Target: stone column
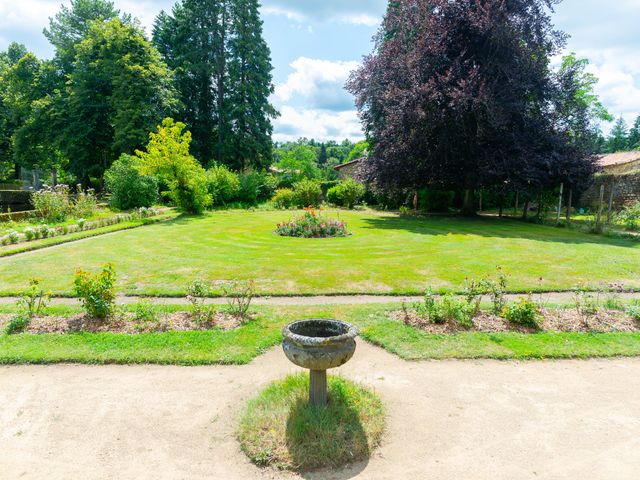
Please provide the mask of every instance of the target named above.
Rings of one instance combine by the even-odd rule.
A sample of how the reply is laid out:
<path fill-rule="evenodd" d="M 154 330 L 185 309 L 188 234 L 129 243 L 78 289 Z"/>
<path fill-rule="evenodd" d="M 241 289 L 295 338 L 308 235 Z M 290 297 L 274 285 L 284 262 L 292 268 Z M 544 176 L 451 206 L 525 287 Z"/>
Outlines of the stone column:
<path fill-rule="evenodd" d="M 309 399 L 311 404 L 315 406 L 327 406 L 327 377 L 326 370 L 310 370 L 310 380 Z"/>

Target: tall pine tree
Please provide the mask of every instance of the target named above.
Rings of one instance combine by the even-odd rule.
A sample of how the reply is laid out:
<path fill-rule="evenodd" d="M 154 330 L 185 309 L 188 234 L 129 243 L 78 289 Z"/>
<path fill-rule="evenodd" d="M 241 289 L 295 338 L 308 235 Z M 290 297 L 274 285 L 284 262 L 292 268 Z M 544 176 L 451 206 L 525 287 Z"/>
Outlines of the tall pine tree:
<path fill-rule="evenodd" d="M 175 73 L 177 86 L 183 106 L 178 117 L 185 122 L 193 135 L 192 152 L 201 163 L 217 162 L 240 169 L 268 164 L 271 160 L 271 119 L 277 114 L 267 99 L 272 92 L 270 52 L 262 36 L 262 24 L 259 15 L 257 0 L 184 0 L 174 6 L 171 15 L 163 12 L 156 19 L 153 33 L 154 43 Z"/>

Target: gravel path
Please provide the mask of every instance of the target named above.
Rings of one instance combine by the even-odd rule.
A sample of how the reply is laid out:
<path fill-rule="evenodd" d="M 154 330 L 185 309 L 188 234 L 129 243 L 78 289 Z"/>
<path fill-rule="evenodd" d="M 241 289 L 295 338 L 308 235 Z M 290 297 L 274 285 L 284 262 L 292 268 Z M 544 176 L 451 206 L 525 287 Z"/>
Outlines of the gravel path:
<path fill-rule="evenodd" d="M 257 297 L 251 302 L 255 305 L 278 306 L 341 305 L 384 304 L 399 302 L 403 301 L 412 302 L 420 301 L 424 298 L 420 296 L 359 295 L 345 295 L 329 296 L 319 295 L 314 296 L 266 297 Z M 551 303 L 567 303 L 573 301 L 573 292 L 552 292 L 542 294 L 545 301 Z M 186 305 L 190 303 L 183 297 L 174 297 L 172 298 L 147 298 L 150 302 L 160 305 Z M 54 305 L 77 305 L 79 300 L 72 298 L 54 298 L 50 303 Z M 129 296 L 119 296 L 116 301 L 121 304 L 131 304 L 139 301 L 141 297 Z M 640 292 L 619 294 L 622 300 L 640 299 Z M 0 305 L 16 304 L 17 297 L 0 297 Z M 227 304 L 227 298 L 213 298 L 205 302 L 216 305 Z M 507 299 L 514 300 L 522 296 L 522 294 L 508 294 Z"/>
<path fill-rule="evenodd" d="M 305 475 L 304 479 L 494 479 L 564 479 L 617 480 L 636 479 L 640 468 L 640 359 L 516 363 L 489 361 L 408 362 L 360 341 L 354 359 L 339 370 L 343 375 L 371 386 L 383 397 L 389 413 L 383 445 L 369 460 L 337 472 L 318 472 Z M 277 348 L 247 366 L 183 367 L 139 366 L 0 366 L 0 477 L 10 479 L 173 479 L 292 479 L 296 475 L 255 468 L 243 456 L 233 434 L 242 404 L 270 381 L 296 370 Z"/>

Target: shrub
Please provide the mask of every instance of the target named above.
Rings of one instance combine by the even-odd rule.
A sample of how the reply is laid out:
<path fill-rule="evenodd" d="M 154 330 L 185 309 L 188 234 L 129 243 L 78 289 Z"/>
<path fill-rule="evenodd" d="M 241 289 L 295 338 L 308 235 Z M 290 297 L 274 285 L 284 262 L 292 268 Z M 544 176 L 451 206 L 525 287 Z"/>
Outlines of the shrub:
<path fill-rule="evenodd" d="M 11 317 L 5 329 L 5 334 L 10 335 L 23 332 L 28 326 L 31 320 L 29 316 L 23 314 L 19 314 Z"/>
<path fill-rule="evenodd" d="M 430 212 L 447 212 L 452 204 L 455 196 L 455 192 L 442 190 L 438 189 L 428 188 L 419 193 L 419 200 L 421 207 Z"/>
<path fill-rule="evenodd" d="M 152 132 L 145 152 L 137 151 L 136 155 L 140 158 L 140 164 L 135 166 L 142 175 L 157 176 L 168 189 L 164 194 L 181 210 L 188 213 L 198 214 L 203 212 L 211 204 L 212 200 L 207 190 L 207 180 L 205 171 L 194 157 L 188 153 L 191 140 L 191 132 L 185 131 L 186 125 L 167 117 L 158 128 L 156 132 Z"/>
<path fill-rule="evenodd" d="M 93 275 L 80 269 L 76 271 L 74 282 L 74 292 L 80 298 L 84 308 L 88 315 L 103 320 L 113 314 L 115 307 L 116 291 L 115 287 L 117 278 L 113 264 L 106 264 L 99 273 Z"/>
<path fill-rule="evenodd" d="M 597 314 L 600 308 L 600 301 L 599 296 L 587 291 L 582 288 L 578 288 L 573 294 L 574 306 L 579 316 L 584 320 Z"/>
<path fill-rule="evenodd" d="M 630 316 L 636 321 L 640 321 L 640 305 L 631 305 L 627 307 L 626 312 L 629 316 Z"/>
<path fill-rule="evenodd" d="M 35 239 L 36 237 L 36 233 L 34 229 L 29 227 L 24 230 L 25 238 L 27 241 L 31 241 Z"/>
<path fill-rule="evenodd" d="M 158 180 L 153 176 L 142 176 L 136 167 L 139 162 L 138 158 L 124 154 L 114 162 L 110 169 L 106 171 L 104 176 L 106 189 L 111 194 L 110 205 L 116 209 L 123 210 L 152 206 L 158 199 Z"/>
<path fill-rule="evenodd" d="M 316 212 L 314 208 L 305 209 L 305 213 L 301 216 L 295 218 L 287 223 L 277 225 L 275 233 L 282 236 L 310 238 L 344 237 L 350 235 L 345 223 L 339 220 L 326 218 Z"/>
<path fill-rule="evenodd" d="M 21 314 L 30 318 L 41 315 L 48 305 L 50 298 L 50 293 L 45 293 L 40 286 L 41 280 L 34 278 L 29 279 L 29 287 L 20 293 L 17 303 L 18 308 Z"/>
<path fill-rule="evenodd" d="M 207 172 L 207 189 L 212 198 L 212 202 L 213 206 L 224 206 L 233 201 L 238 197 L 241 188 L 240 177 L 223 165 L 211 167 Z"/>
<path fill-rule="evenodd" d="M 415 305 L 416 313 L 420 316 L 435 324 L 443 324 L 449 321 L 454 321 L 466 328 L 470 328 L 474 325 L 472 321 L 476 313 L 475 308 L 473 304 L 448 294 L 439 299 L 430 287 L 425 294 L 423 302 Z"/>
<path fill-rule="evenodd" d="M 365 193 L 365 187 L 360 183 L 350 178 L 342 181 L 336 186 L 329 189 L 327 193 L 327 198 L 329 202 L 335 205 L 351 209 L 352 208 L 361 201 Z"/>
<path fill-rule="evenodd" d="M 80 231 L 84 230 L 86 224 L 86 220 L 83 218 L 81 218 L 77 220 L 77 224 Z"/>
<path fill-rule="evenodd" d="M 136 323 L 136 327 L 140 330 L 145 328 L 146 325 L 158 322 L 158 309 L 151 301 L 144 299 L 139 301 L 132 306 L 133 321 Z"/>
<path fill-rule="evenodd" d="M 20 239 L 20 235 L 15 231 L 12 230 L 7 233 L 6 237 L 8 238 L 9 243 L 14 244 L 15 244 L 19 243 Z"/>
<path fill-rule="evenodd" d="M 97 208 L 97 201 L 94 190 L 90 189 L 83 191 L 80 185 L 78 185 L 78 193 L 71 209 L 73 217 L 90 217 L 96 214 Z"/>
<path fill-rule="evenodd" d="M 33 192 L 31 200 L 34 207 L 40 217 L 50 222 L 61 222 L 65 220 L 70 211 L 69 188 L 65 185 L 59 185 L 55 187 L 46 187 L 39 191 Z"/>
<path fill-rule="evenodd" d="M 235 316 L 242 318 L 246 317 L 255 293 L 255 283 L 251 280 L 247 281 L 243 281 L 229 282 L 223 285 L 222 288 L 228 304 L 229 313 Z"/>
<path fill-rule="evenodd" d="M 636 230 L 640 227 L 640 202 L 636 202 L 635 204 L 625 207 L 625 209 L 616 216 L 616 221 L 623 224 L 627 230 L 631 231 Z"/>
<path fill-rule="evenodd" d="M 538 307 L 530 296 L 527 297 L 522 297 L 516 302 L 508 304 L 503 308 L 502 315 L 506 320 L 513 324 L 520 325 L 536 329 L 541 329 L 540 318 L 541 316 Z"/>
<path fill-rule="evenodd" d="M 254 171 L 241 174 L 239 178 L 240 182 L 240 189 L 238 195 L 238 200 L 243 203 L 249 205 L 256 205 L 263 196 L 263 190 L 264 186 L 263 181 L 263 175 Z"/>
<path fill-rule="evenodd" d="M 284 209 L 288 209 L 297 206 L 297 197 L 295 193 L 292 189 L 287 188 L 283 188 L 278 190 L 272 199 L 273 204 L 278 208 Z"/>
<path fill-rule="evenodd" d="M 206 304 L 206 300 L 209 296 L 211 292 L 210 284 L 202 280 L 197 280 L 187 286 L 187 299 L 192 307 L 192 313 L 194 321 L 199 324 L 208 324 L 212 322 L 215 314 L 215 310 L 214 306 Z"/>
<path fill-rule="evenodd" d="M 320 205 L 322 198 L 322 191 L 320 185 L 317 181 L 305 179 L 294 184 L 293 189 L 295 193 L 298 207 L 317 207 Z"/>

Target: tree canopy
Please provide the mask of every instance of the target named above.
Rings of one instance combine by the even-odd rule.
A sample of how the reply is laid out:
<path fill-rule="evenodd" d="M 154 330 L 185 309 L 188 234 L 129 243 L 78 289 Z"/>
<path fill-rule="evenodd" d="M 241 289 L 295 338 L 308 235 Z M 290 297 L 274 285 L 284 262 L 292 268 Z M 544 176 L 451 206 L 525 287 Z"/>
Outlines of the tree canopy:
<path fill-rule="evenodd" d="M 453 2 L 446 0 L 399 0 L 391 2 L 376 40 L 375 52 L 366 58 L 363 65 L 350 79 L 347 87 L 354 94 L 371 147 L 371 154 L 363 170 L 368 179 L 384 189 L 419 188 L 428 185 L 451 185 L 471 191 L 480 187 L 512 185 L 510 188 L 542 188 L 558 180 L 561 172 L 565 178 L 593 169 L 593 160 L 572 145 L 568 138 L 570 128 L 562 128 L 554 115 L 558 99 L 549 59 L 564 47 L 565 35 L 554 29 L 549 14 L 554 2 L 550 0 L 515 0 L 507 2 L 492 0 L 464 0 Z M 466 211 L 471 214 L 476 208 L 468 201 Z M 586 80 L 576 74 L 575 81 Z M 582 102 L 590 102 L 584 93 Z"/>

